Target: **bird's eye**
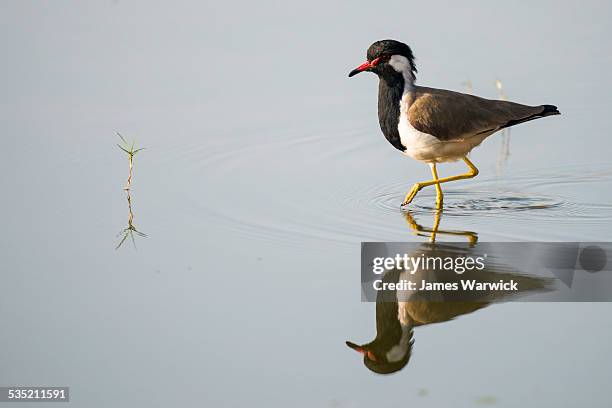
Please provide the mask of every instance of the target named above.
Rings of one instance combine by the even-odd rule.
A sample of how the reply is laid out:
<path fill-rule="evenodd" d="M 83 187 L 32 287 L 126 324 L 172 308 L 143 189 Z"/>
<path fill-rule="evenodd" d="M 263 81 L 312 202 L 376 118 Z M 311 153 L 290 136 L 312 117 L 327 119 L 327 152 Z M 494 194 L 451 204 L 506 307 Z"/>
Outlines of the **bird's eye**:
<path fill-rule="evenodd" d="M 387 55 L 382 55 L 374 59 L 370 62 L 371 66 L 373 67 L 379 64 L 387 62 L 389 60 L 389 56 Z"/>

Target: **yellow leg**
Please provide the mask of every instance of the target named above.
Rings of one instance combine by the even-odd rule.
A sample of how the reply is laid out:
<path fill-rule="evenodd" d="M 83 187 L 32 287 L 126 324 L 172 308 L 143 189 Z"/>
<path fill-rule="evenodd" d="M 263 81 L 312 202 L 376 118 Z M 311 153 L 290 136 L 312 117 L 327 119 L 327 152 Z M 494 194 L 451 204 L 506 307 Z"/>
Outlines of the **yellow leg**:
<path fill-rule="evenodd" d="M 432 228 L 424 227 L 417 223 L 410 212 L 406 210 L 403 214 L 407 222 L 415 235 L 429 237 L 431 243 L 435 243 L 437 236 L 440 235 L 464 236 L 468 238 L 470 245 L 473 246 L 478 242 L 478 235 L 476 232 L 468 231 L 463 231 L 441 230 L 439 229 L 442 213 L 442 211 L 436 211 L 434 220 L 434 224 Z"/>
<path fill-rule="evenodd" d="M 435 243 L 436 237 L 436 235 L 438 232 L 441 216 L 442 211 L 438 209 L 435 214 L 434 224 L 432 228 L 430 239 L 430 243 Z M 441 195 L 441 190 L 439 184 L 436 184 L 437 188 L 440 189 L 440 193 Z M 435 177 L 437 180 L 437 175 Z"/>
<path fill-rule="evenodd" d="M 436 192 L 436 207 L 437 211 L 442 209 L 443 201 L 443 195 L 441 187 L 438 181 L 439 181 L 436 165 L 435 163 L 430 164 L 430 165 L 432 173 L 433 179 L 437 183 L 435 184 Z"/>
<path fill-rule="evenodd" d="M 401 206 L 404 206 L 410 203 L 421 189 L 427 186 L 434 185 L 434 184 L 438 186 L 443 183 L 459 180 L 472 178 L 478 175 L 479 172 L 475 165 L 466 157 L 464 157 L 463 160 L 469 168 L 469 172 L 464 174 L 443 178 L 436 180 L 432 180 L 423 182 L 415 183 L 410 191 L 406 196 Z"/>

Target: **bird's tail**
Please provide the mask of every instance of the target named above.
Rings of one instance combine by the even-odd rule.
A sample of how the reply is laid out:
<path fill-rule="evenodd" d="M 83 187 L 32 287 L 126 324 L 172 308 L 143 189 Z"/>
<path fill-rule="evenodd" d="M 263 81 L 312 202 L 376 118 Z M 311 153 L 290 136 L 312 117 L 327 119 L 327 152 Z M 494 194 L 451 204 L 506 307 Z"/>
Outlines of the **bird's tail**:
<path fill-rule="evenodd" d="M 511 120 L 504 125 L 498 128 L 497 130 L 505 128 L 536 119 L 554 115 L 561 115 L 556 106 L 552 105 L 540 105 L 544 109 L 539 113 L 530 115 L 524 118 Z"/>
<path fill-rule="evenodd" d="M 559 115 L 560 113 L 557 107 L 553 105 L 542 105 L 544 109 L 540 115 L 538 115 L 544 117 L 554 115 Z"/>

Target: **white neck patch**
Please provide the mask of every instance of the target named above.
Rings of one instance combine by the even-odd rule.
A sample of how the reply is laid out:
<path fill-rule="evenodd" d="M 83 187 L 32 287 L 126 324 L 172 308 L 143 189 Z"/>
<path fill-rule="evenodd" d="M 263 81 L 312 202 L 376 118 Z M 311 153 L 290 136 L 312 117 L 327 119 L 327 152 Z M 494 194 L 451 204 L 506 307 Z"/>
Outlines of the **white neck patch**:
<path fill-rule="evenodd" d="M 406 57 L 399 55 L 392 55 L 388 62 L 397 72 L 402 74 L 405 82 L 404 90 L 413 88 L 415 79 L 410 62 Z"/>
<path fill-rule="evenodd" d="M 411 328 L 407 327 L 402 327 L 402 335 L 399 344 L 395 345 L 386 353 L 386 357 L 389 362 L 397 362 L 403 359 L 410 350 L 410 341 L 412 337 L 411 332 Z"/>

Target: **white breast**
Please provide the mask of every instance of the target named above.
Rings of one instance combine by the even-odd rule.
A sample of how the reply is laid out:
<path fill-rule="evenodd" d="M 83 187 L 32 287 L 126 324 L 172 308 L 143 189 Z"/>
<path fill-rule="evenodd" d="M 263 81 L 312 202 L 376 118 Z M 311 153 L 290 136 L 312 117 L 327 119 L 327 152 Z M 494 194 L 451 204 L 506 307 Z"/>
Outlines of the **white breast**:
<path fill-rule="evenodd" d="M 398 302 L 398 317 L 402 330 L 402 335 L 398 344 L 394 345 L 386 354 L 386 357 L 389 362 L 397 362 L 404 358 L 408 352 L 410 347 L 411 333 L 413 322 L 409 312 L 409 304 L 408 302 L 412 291 L 403 291 L 397 291 L 396 295 Z M 399 282 L 404 280 L 407 281 L 411 279 L 411 276 L 407 270 L 403 270 L 400 274 Z"/>
<path fill-rule="evenodd" d="M 480 144 L 488 135 L 487 134 L 450 141 L 441 141 L 437 138 L 429 134 L 421 132 L 413 127 L 408 120 L 408 115 L 409 101 L 412 100 L 411 90 L 406 90 L 403 95 L 400 104 L 400 119 L 398 125 L 401 143 L 406 148 L 404 154 L 413 158 L 413 159 L 429 163 L 436 163 L 456 161 L 466 156 L 472 149 Z"/>

